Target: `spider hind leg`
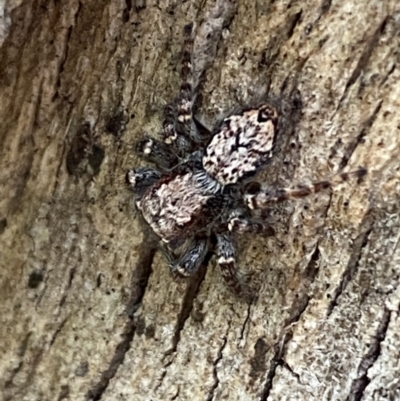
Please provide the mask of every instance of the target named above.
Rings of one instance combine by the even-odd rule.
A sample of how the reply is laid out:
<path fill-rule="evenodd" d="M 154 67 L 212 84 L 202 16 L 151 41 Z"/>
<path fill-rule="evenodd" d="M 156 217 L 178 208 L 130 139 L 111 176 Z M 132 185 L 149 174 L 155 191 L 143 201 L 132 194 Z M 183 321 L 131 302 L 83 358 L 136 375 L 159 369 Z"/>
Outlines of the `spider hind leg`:
<path fill-rule="evenodd" d="M 217 255 L 217 261 L 222 276 L 229 289 L 237 296 L 241 298 L 251 300 L 247 286 L 244 279 L 240 274 L 237 268 L 234 243 L 230 233 L 224 232 L 226 233 L 217 234 L 217 247 L 216 251 Z"/>
<path fill-rule="evenodd" d="M 189 277 L 195 275 L 199 269 L 205 258 L 207 254 L 208 250 L 208 239 L 195 239 L 183 252 L 178 258 L 174 257 L 170 251 L 167 257 L 170 263 L 168 263 L 172 274 L 182 277 Z"/>
<path fill-rule="evenodd" d="M 363 168 L 358 169 L 358 170 L 346 173 L 341 173 L 334 177 L 330 180 L 315 182 L 309 185 L 299 185 L 295 187 L 287 188 L 282 188 L 265 190 L 261 190 L 255 193 L 245 194 L 245 199 L 247 206 L 251 209 L 262 209 L 267 208 L 270 204 L 284 201 L 292 199 L 296 199 L 305 197 L 315 193 L 318 193 L 324 190 L 329 189 L 343 182 L 348 180 L 350 176 L 354 176 L 360 179 L 367 174 L 367 169 Z"/>
<path fill-rule="evenodd" d="M 154 163 L 161 169 L 166 170 L 170 169 L 178 163 L 178 157 L 173 153 L 171 148 L 167 146 L 164 142 L 159 141 L 147 135 L 145 138 L 137 143 L 137 151 L 144 157 L 148 160 Z"/>

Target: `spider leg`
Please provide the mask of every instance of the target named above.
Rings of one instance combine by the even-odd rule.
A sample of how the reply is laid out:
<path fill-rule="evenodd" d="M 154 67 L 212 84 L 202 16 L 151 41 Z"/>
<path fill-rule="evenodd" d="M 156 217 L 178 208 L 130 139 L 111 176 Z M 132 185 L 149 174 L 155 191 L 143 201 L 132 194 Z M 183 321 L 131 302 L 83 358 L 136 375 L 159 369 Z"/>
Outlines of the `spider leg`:
<path fill-rule="evenodd" d="M 176 111 L 172 105 L 167 105 L 164 110 L 164 116 L 163 129 L 162 133 L 164 140 L 165 144 L 171 147 L 180 155 L 187 153 L 191 150 L 192 146 L 191 141 L 187 137 L 182 134 L 182 131 L 177 123 L 176 115 Z"/>
<path fill-rule="evenodd" d="M 146 136 L 144 139 L 137 143 L 137 151 L 144 157 L 150 161 L 155 163 L 160 169 L 167 170 L 175 166 L 178 162 L 178 158 L 169 146 L 163 142 L 158 141 L 150 136 Z"/>
<path fill-rule="evenodd" d="M 184 42 L 182 52 L 182 62 L 181 75 L 182 83 L 180 86 L 180 91 L 175 107 L 169 105 L 165 108 L 164 113 L 163 134 L 165 143 L 175 148 L 180 153 L 187 153 L 193 148 L 193 144 L 197 144 L 201 143 L 202 139 L 193 117 L 193 106 L 195 99 L 194 93 L 195 93 L 196 84 L 194 81 L 192 71 L 192 58 L 193 46 L 192 23 L 184 27 Z"/>
<path fill-rule="evenodd" d="M 309 185 L 300 185 L 290 188 L 271 189 L 250 194 L 245 194 L 245 199 L 247 206 L 251 209 L 262 209 L 267 207 L 272 203 L 280 202 L 291 199 L 303 198 L 311 194 L 320 192 L 323 190 L 332 188 L 336 185 L 348 180 L 348 179 L 352 174 L 358 178 L 363 177 L 367 172 L 366 168 L 361 168 L 358 170 L 347 173 L 341 173 L 334 177 L 332 180 L 315 182 Z"/>
<path fill-rule="evenodd" d="M 162 175 L 157 169 L 145 167 L 141 167 L 136 169 L 129 169 L 127 172 L 125 177 L 128 187 L 135 193 L 136 197 L 140 199 L 146 191 L 160 179 Z"/>
<path fill-rule="evenodd" d="M 216 252 L 218 257 L 217 262 L 219 266 L 221 274 L 227 285 L 236 296 L 242 297 L 246 295 L 244 280 L 240 276 L 236 265 L 235 248 L 233 240 L 230 233 L 226 232 L 225 233 L 217 234 L 217 247 Z"/>
<path fill-rule="evenodd" d="M 241 208 L 236 208 L 228 215 L 227 219 L 228 230 L 231 232 L 237 232 L 241 234 L 244 233 L 249 232 L 268 235 L 273 235 L 274 231 L 272 227 L 260 218 L 249 215 L 248 210 Z"/>
<path fill-rule="evenodd" d="M 245 217 L 243 216 L 233 216 L 228 222 L 228 228 L 230 232 L 234 232 L 243 233 L 249 232 L 268 235 L 273 235 L 274 231 L 272 227 L 259 219 Z"/>
<path fill-rule="evenodd" d="M 185 250 L 178 258 L 174 258 L 170 251 L 167 257 L 169 262 L 168 264 L 173 275 L 187 277 L 195 275 L 198 270 L 203 262 L 208 250 L 208 240 L 203 238 L 201 239 L 197 239 L 188 246 Z"/>

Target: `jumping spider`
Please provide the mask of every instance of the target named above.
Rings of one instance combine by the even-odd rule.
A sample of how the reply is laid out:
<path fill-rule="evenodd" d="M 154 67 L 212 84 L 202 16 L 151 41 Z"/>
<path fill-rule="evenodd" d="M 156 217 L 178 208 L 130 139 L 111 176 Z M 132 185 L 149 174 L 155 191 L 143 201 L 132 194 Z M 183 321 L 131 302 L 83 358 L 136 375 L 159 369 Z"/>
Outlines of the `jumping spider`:
<path fill-rule="evenodd" d="M 198 123 L 193 114 L 194 93 L 191 67 L 192 49 L 191 29 L 187 26 L 183 52 L 182 71 L 183 83 L 180 88 L 180 95 L 174 105 L 166 107 L 162 133 L 163 142 L 148 136 L 138 143 L 138 151 L 145 157 L 156 164 L 157 168 L 143 167 L 128 170 L 126 177 L 127 184 L 134 193 L 137 208 L 153 231 L 164 242 L 164 248 L 172 274 L 185 277 L 193 276 L 202 264 L 213 238 L 216 243 L 217 260 L 221 274 L 229 288 L 239 296 L 248 296 L 243 279 L 237 269 L 233 237 L 235 233 L 252 232 L 262 232 L 267 228 L 264 222 L 254 217 L 253 209 L 265 209 L 273 203 L 306 196 L 331 187 L 335 181 L 324 181 L 287 189 L 261 190 L 260 185 L 248 180 L 270 161 L 273 155 L 276 138 L 281 126 L 280 105 L 276 102 L 262 102 L 229 115 L 206 134 L 202 134 Z M 349 172 L 337 175 L 338 180 L 346 180 Z M 366 169 L 360 169 L 355 172 L 359 177 L 365 174 Z"/>

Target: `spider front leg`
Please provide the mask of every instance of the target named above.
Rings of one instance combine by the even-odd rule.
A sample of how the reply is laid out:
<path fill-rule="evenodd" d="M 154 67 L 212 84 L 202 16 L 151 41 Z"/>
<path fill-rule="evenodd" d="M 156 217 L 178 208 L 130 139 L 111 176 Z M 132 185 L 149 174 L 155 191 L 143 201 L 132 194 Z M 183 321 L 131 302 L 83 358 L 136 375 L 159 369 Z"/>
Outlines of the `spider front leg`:
<path fill-rule="evenodd" d="M 141 167 L 136 169 L 129 169 L 126 174 L 125 178 L 128 186 L 135 194 L 137 199 L 140 199 L 148 189 L 152 186 L 161 178 L 162 174 L 157 169 L 145 167 Z"/>
<path fill-rule="evenodd" d="M 208 239 L 196 239 L 191 243 L 189 245 L 178 258 L 175 258 L 171 250 L 167 249 L 167 257 L 170 270 L 173 275 L 177 275 L 185 277 L 189 277 L 195 275 L 198 270 L 203 262 L 208 250 Z"/>
<path fill-rule="evenodd" d="M 144 157 L 150 161 L 155 163 L 160 169 L 166 170 L 170 169 L 178 163 L 178 158 L 176 155 L 168 145 L 153 138 L 149 136 L 147 136 L 137 144 L 137 149 L 140 154 Z"/>
<path fill-rule="evenodd" d="M 217 234 L 217 247 L 216 252 L 218 257 L 217 261 L 222 276 L 230 290 L 236 295 L 240 297 L 247 297 L 248 293 L 246 290 L 246 286 L 243 279 L 240 275 L 238 270 L 236 264 L 235 248 L 233 240 L 230 233 L 224 232 L 226 233 Z"/>
<path fill-rule="evenodd" d="M 228 219 L 228 230 L 231 232 L 236 232 L 241 234 L 248 232 L 252 233 L 263 234 L 269 236 L 274 234 L 273 228 L 260 219 L 252 217 L 247 216 L 239 210 L 231 214 Z"/>

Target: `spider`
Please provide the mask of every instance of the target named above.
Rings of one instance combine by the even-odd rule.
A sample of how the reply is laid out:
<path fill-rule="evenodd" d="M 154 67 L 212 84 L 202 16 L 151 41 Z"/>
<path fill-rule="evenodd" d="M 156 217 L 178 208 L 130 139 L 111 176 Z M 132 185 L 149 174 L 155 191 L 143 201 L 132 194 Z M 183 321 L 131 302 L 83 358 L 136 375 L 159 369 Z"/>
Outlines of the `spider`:
<path fill-rule="evenodd" d="M 265 209 L 273 203 L 306 196 L 331 187 L 339 180 L 346 180 L 350 173 L 339 174 L 336 181 L 320 181 L 307 186 L 262 190 L 260 185 L 250 179 L 273 158 L 276 138 L 281 127 L 280 107 L 278 102 L 262 102 L 242 109 L 226 117 L 210 131 L 195 118 L 193 111 L 194 99 L 194 84 L 192 74 L 192 50 L 191 25 L 185 28 L 185 39 L 183 48 L 182 75 L 183 82 L 180 88 L 180 95 L 175 103 L 166 107 L 162 133 L 163 141 L 147 136 L 136 145 L 141 156 L 154 163 L 157 167 L 141 167 L 127 171 L 126 180 L 129 188 L 133 191 L 137 208 L 153 231 L 162 241 L 167 260 L 173 275 L 187 277 L 195 275 L 213 243 L 221 275 L 230 289 L 239 297 L 248 296 L 245 282 L 236 265 L 234 235 L 246 232 L 264 232 L 269 229 L 264 222 L 254 216 L 254 209 Z M 355 172 L 360 178 L 366 173 L 366 169 L 360 169 Z"/>

